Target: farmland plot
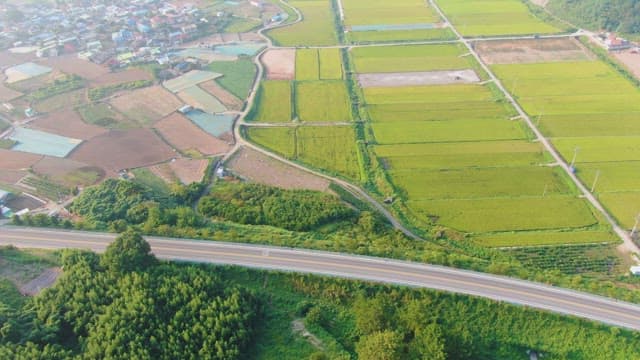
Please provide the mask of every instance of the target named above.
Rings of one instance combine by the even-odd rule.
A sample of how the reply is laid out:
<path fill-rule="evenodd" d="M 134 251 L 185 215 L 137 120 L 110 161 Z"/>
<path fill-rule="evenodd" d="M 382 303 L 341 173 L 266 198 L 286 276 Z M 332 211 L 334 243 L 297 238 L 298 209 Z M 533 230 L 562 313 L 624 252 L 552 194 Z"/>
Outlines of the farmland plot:
<path fill-rule="evenodd" d="M 562 31 L 536 17 L 530 12 L 525 4 L 517 0 L 439 0 L 438 4 L 445 14 L 457 29 L 465 36 L 519 35 L 526 34 L 540 34 L 557 33 Z"/>
<path fill-rule="evenodd" d="M 446 44 L 444 45 L 403 45 L 384 47 L 361 47 L 352 49 L 351 52 L 357 73 L 398 72 L 411 72 L 441 70 L 451 70 L 466 69 L 470 68 L 474 60 L 470 57 L 462 57 L 468 51 L 464 46 L 457 44 Z"/>
<path fill-rule="evenodd" d="M 640 159 L 640 117 L 640 90 L 606 64 L 598 61 L 581 61 L 583 62 L 494 65 L 496 72 L 526 110 L 540 125 L 540 129 L 547 135 L 566 161 L 574 163 L 577 175 L 589 189 L 598 179 L 594 190 L 603 204 L 624 227 L 631 227 L 640 208 L 637 204 L 640 197 L 639 175 L 637 164 Z"/>
<path fill-rule="evenodd" d="M 326 49 L 298 49 L 296 52 L 296 80 L 300 81 L 311 80 L 339 80 L 343 78 L 342 69 L 342 62 L 340 49 L 328 48 Z"/>
<path fill-rule="evenodd" d="M 345 122 L 351 120 L 351 109 L 348 95 L 345 83 L 342 81 L 315 81 L 313 82 L 298 82 L 295 87 L 296 91 L 296 112 L 300 120 L 304 122 Z"/>
<path fill-rule="evenodd" d="M 284 46 L 317 46 L 334 45 L 338 43 L 338 38 L 335 30 L 334 13 L 330 0 L 295 0 L 289 2 L 290 5 L 299 9 L 303 16 L 304 21 L 288 26 L 268 31 L 266 34 L 272 38 L 277 45 Z"/>
<path fill-rule="evenodd" d="M 280 80 L 269 80 L 263 82 L 260 87 L 258 101 L 251 117 L 251 120 L 258 122 L 275 123 L 291 121 L 292 115 L 292 89 L 291 82 Z"/>

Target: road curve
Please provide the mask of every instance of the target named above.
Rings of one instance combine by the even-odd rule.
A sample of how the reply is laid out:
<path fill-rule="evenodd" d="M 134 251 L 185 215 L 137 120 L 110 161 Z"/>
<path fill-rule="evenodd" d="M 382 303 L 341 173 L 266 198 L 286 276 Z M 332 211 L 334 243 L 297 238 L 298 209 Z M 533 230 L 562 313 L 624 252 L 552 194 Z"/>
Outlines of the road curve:
<path fill-rule="evenodd" d="M 316 274 L 447 291 L 492 299 L 587 319 L 634 330 L 640 330 L 640 305 L 632 304 L 585 293 L 567 290 L 531 282 L 469 271 L 402 261 L 317 251 L 299 250 L 286 248 L 182 239 L 166 239 L 154 237 L 147 237 L 155 255 L 163 259 L 244 266 L 254 268 Z M 0 245 L 14 245 L 18 247 L 52 249 L 79 248 L 102 252 L 114 238 L 114 234 L 84 232 L 4 226 L 0 228 Z"/>

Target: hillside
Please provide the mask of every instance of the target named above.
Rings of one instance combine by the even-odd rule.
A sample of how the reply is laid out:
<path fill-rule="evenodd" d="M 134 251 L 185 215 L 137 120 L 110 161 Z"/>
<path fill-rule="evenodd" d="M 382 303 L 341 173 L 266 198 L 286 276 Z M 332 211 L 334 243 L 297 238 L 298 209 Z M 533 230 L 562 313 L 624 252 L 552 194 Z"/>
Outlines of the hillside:
<path fill-rule="evenodd" d="M 604 29 L 605 30 L 626 33 L 640 33 L 640 1 L 635 0 L 551 0 L 547 6 L 552 13 L 579 26 L 594 30 Z"/>

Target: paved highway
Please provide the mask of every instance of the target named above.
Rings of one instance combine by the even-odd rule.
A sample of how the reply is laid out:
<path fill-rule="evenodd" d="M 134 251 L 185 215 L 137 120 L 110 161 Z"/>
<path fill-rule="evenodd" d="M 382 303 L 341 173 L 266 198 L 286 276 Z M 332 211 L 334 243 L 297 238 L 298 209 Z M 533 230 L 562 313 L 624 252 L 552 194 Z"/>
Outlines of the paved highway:
<path fill-rule="evenodd" d="M 504 277 L 436 266 L 378 258 L 349 255 L 325 252 L 218 242 L 147 237 L 156 257 L 166 259 L 221 264 L 229 264 L 256 268 L 318 274 L 338 277 L 435 289 L 477 296 L 531 307 L 588 319 L 640 331 L 640 306 L 597 296 Z M 2 226 L 0 230 L 0 245 L 14 245 L 19 247 L 52 249 L 71 248 L 81 248 L 101 252 L 112 241 L 115 235 L 111 234 L 68 231 Z"/>

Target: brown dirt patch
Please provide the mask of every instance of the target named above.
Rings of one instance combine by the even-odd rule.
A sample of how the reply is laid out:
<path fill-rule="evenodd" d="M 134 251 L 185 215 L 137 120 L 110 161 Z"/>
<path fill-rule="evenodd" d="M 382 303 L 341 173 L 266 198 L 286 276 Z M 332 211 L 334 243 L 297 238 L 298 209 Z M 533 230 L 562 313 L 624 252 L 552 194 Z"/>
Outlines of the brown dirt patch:
<path fill-rule="evenodd" d="M 23 295 L 30 296 L 34 296 L 38 294 L 43 290 L 52 286 L 58 278 L 62 273 L 62 269 L 57 267 L 47 269 L 34 279 L 30 281 L 26 284 L 20 287 L 20 291 Z"/>
<path fill-rule="evenodd" d="M 467 84 L 480 82 L 480 79 L 474 70 L 469 70 L 441 71 L 419 72 L 395 73 L 384 73 L 358 74 L 358 80 L 362 88 L 375 87 L 396 87 L 411 86 L 434 85 L 457 84 Z"/>
<path fill-rule="evenodd" d="M 261 58 L 262 63 L 265 65 L 267 75 L 267 79 L 276 80 L 293 80 L 295 77 L 295 49 L 278 49 L 274 50 L 270 50 L 264 53 Z"/>
<path fill-rule="evenodd" d="M 91 80 L 98 78 L 110 72 L 109 68 L 95 64 L 89 61 L 80 59 L 74 54 L 73 54 L 56 57 L 47 58 L 39 62 L 40 64 L 57 69 L 65 73 L 74 74 L 86 79 Z"/>
<path fill-rule="evenodd" d="M 224 43 L 232 42 L 236 42 L 240 41 L 240 37 L 238 33 L 222 33 L 221 35 Z"/>
<path fill-rule="evenodd" d="M 204 37 L 200 38 L 196 40 L 185 42 L 182 46 L 185 48 L 201 46 L 206 46 L 219 45 L 224 43 L 221 34 L 217 33 Z"/>
<path fill-rule="evenodd" d="M 324 179 L 295 168 L 266 156 L 254 150 L 241 148 L 227 164 L 228 168 L 234 173 L 251 181 L 267 185 L 280 187 L 286 189 L 307 189 L 321 191 L 328 191 L 330 183 Z"/>
<path fill-rule="evenodd" d="M 534 39 L 502 41 L 480 41 L 475 43 L 474 46 L 484 61 L 489 64 L 501 64 L 524 63 L 573 61 L 590 60 L 590 55 L 577 40 L 570 38 L 555 38 L 553 39 Z"/>
<path fill-rule="evenodd" d="M 68 173 L 82 168 L 87 166 L 87 164 L 69 159 L 45 156 L 45 157 L 32 166 L 33 171 L 37 173 L 37 174 L 54 177 L 58 177 L 63 176 Z"/>
<path fill-rule="evenodd" d="M 34 164 L 40 160 L 44 156 L 29 153 L 0 149 L 0 170 L 23 170 L 28 169 Z"/>
<path fill-rule="evenodd" d="M 6 75 L 5 77 L 4 75 L 0 77 L 1 78 L 0 89 L 0 101 L 5 102 L 10 101 L 23 95 L 24 94 L 20 92 L 10 88 L 4 85 L 5 79 L 6 81 Z"/>
<path fill-rule="evenodd" d="M 1 52 L 0 53 L 0 67 L 3 68 L 13 66 L 21 63 L 24 62 L 23 60 L 7 51 L 3 51 Z"/>
<path fill-rule="evenodd" d="M 205 159 L 195 159 L 181 158 L 176 160 L 169 163 L 169 165 L 173 172 L 179 179 L 183 184 L 190 184 L 194 182 L 200 182 L 204 178 L 206 169 L 207 169 L 209 161 Z"/>
<path fill-rule="evenodd" d="M 91 85 L 96 86 L 100 86 L 111 85 L 128 82 L 144 80 L 153 80 L 153 76 L 147 71 L 140 69 L 136 69 L 134 68 L 116 72 L 108 73 L 96 78 L 91 81 Z"/>
<path fill-rule="evenodd" d="M 129 169 L 149 166 L 172 159 L 176 155 L 170 147 L 163 142 L 154 132 L 148 129 L 134 129 L 127 131 L 119 131 L 113 130 L 105 134 L 96 137 L 83 143 L 74 150 L 70 156 L 71 159 L 99 167 L 109 172 L 113 173 L 123 169 Z"/>
<path fill-rule="evenodd" d="M 24 177 L 28 175 L 27 171 L 1 169 L 0 172 L 0 182 L 6 183 L 9 184 L 14 184 L 21 180 Z"/>
<path fill-rule="evenodd" d="M 261 36 L 254 32 L 250 32 L 246 33 L 243 33 L 239 34 L 241 41 L 264 41 L 264 40 Z"/>
<path fill-rule="evenodd" d="M 211 80 L 198 84 L 202 89 L 218 99 L 221 102 L 230 110 L 240 110 L 243 105 L 243 101 L 238 98 L 219 85 L 215 80 Z"/>
<path fill-rule="evenodd" d="M 170 114 L 182 106 L 184 104 L 178 98 L 159 85 L 155 86 L 139 89 L 124 93 L 111 99 L 110 102 L 116 109 L 128 117 L 142 124 L 150 124 Z"/>
<path fill-rule="evenodd" d="M 614 57 L 628 68 L 636 78 L 640 79 L 640 53 L 633 53 L 628 50 L 626 51 L 618 52 L 614 52 L 613 55 Z"/>
<path fill-rule="evenodd" d="M 209 155 L 226 153 L 230 147 L 227 143 L 210 135 L 205 132 L 183 115 L 178 113 L 174 113 L 154 125 L 155 129 L 157 129 L 163 138 L 179 150 L 183 152 L 193 149 L 198 150 L 201 154 Z"/>
<path fill-rule="evenodd" d="M 85 123 L 77 112 L 70 109 L 63 110 L 41 116 L 29 123 L 30 127 L 60 135 L 78 139 L 87 140 L 107 132 L 107 130 L 98 126 Z"/>

